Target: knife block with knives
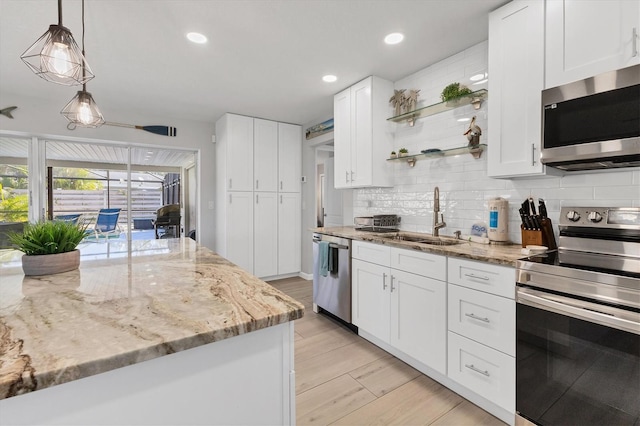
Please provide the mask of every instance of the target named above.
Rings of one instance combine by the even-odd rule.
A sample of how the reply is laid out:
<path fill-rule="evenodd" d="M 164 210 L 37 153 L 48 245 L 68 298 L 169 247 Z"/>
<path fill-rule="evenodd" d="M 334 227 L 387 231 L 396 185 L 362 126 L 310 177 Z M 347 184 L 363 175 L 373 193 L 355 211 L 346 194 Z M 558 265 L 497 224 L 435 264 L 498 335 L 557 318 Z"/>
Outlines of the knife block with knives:
<path fill-rule="evenodd" d="M 539 199 L 539 214 L 536 214 L 535 204 L 531 197 L 523 202 L 519 211 L 522 221 L 521 227 L 522 247 L 524 248 L 528 245 L 535 245 L 546 246 L 550 250 L 557 249 L 551 221 L 547 216 L 546 206 L 543 199 Z"/>

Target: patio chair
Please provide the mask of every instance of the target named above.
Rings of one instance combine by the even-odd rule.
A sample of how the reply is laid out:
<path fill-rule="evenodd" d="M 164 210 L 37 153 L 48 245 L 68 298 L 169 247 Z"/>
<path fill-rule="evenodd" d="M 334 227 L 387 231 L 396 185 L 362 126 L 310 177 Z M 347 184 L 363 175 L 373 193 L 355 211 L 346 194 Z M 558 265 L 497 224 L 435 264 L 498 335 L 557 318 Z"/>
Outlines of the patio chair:
<path fill-rule="evenodd" d="M 54 220 L 59 221 L 70 222 L 74 224 L 77 224 L 81 215 L 82 214 L 67 214 L 63 215 L 58 215 L 54 217 Z"/>
<path fill-rule="evenodd" d="M 172 204 L 170 205 L 166 205 L 158 209 L 156 213 L 156 219 L 152 221 L 154 225 L 156 239 L 163 238 L 176 238 L 180 236 L 179 230 L 181 221 L 180 206 L 179 204 Z M 162 229 L 164 232 L 161 236 L 158 229 Z"/>
<path fill-rule="evenodd" d="M 86 231 L 88 237 L 93 236 L 96 240 L 101 237 L 108 238 L 115 238 L 119 237 L 121 230 L 118 225 L 118 220 L 121 209 L 119 208 L 111 208 L 107 209 L 100 209 L 94 228 Z"/>

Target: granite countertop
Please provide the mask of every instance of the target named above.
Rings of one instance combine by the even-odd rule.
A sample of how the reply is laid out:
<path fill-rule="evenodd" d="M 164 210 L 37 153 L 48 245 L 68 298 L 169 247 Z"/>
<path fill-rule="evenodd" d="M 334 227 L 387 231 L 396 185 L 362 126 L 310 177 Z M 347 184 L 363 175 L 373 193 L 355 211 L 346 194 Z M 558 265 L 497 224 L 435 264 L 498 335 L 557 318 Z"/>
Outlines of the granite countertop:
<path fill-rule="evenodd" d="M 424 244 L 392 239 L 383 237 L 385 234 L 387 237 L 391 234 L 377 233 L 357 230 L 352 226 L 347 226 L 343 227 L 323 227 L 310 229 L 314 232 L 355 240 L 371 242 L 396 247 L 417 250 L 437 254 L 463 258 L 501 265 L 515 266 L 516 260 L 525 257 L 521 252 L 522 248 L 520 244 L 483 244 L 465 241 L 455 245 L 444 246 Z M 411 232 L 399 231 L 404 234 L 408 234 L 417 236 L 424 235 L 430 236 L 430 234 L 422 234 Z"/>
<path fill-rule="evenodd" d="M 37 277 L 25 277 L 16 256 L 4 252 L 0 266 L 0 399 L 6 398 L 67 382 L 294 320 L 304 315 L 303 305 L 204 247 L 187 238 L 132 242 L 131 248 L 123 240 L 82 246 L 80 270 L 60 274 Z"/>

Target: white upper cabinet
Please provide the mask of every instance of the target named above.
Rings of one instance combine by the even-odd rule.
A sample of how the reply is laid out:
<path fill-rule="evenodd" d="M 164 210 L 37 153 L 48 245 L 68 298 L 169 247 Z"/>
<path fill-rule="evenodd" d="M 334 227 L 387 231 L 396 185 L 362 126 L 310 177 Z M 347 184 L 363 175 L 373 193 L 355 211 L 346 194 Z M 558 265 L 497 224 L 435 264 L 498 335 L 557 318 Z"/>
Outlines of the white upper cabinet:
<path fill-rule="evenodd" d="M 334 182 L 335 188 L 350 188 L 351 154 L 351 89 L 349 88 L 334 96 L 334 158 L 335 162 L 334 173 Z"/>
<path fill-rule="evenodd" d="M 282 123 L 278 123 L 278 161 L 279 191 L 284 192 L 301 192 L 301 180 L 302 150 L 301 145 L 302 137 L 301 126 Z"/>
<path fill-rule="evenodd" d="M 373 76 L 371 76 L 334 96 L 334 116 L 335 188 L 373 187 L 390 186 L 388 167 L 385 161 L 389 152 L 393 149 L 392 142 L 392 136 L 386 121 L 388 110 L 388 99 L 393 93 L 393 83 Z"/>
<path fill-rule="evenodd" d="M 254 119 L 254 180 L 255 180 L 253 189 L 257 191 L 264 191 L 273 192 L 277 191 L 278 179 L 278 123 L 272 121 L 260 119 Z M 245 160 L 250 162 L 250 159 Z"/>
<path fill-rule="evenodd" d="M 553 87 L 599 74 L 604 72 L 632 66 L 640 63 L 639 43 L 640 19 L 640 0 L 546 0 L 546 59 L 545 88 Z"/>
<path fill-rule="evenodd" d="M 491 130 L 488 153 L 488 176 L 493 177 L 515 177 L 545 174 L 545 168 L 540 161 L 541 139 L 541 91 L 543 87 L 544 65 L 544 2 L 537 0 L 516 0 L 489 14 L 489 92 L 491 96 L 491 104 L 488 119 L 488 126 Z"/>
<path fill-rule="evenodd" d="M 226 135 L 228 139 L 225 144 L 226 152 L 226 189 L 236 191 L 252 191 L 254 183 L 253 180 L 253 163 L 254 119 L 250 117 L 228 114 L 223 118 L 226 122 Z"/>

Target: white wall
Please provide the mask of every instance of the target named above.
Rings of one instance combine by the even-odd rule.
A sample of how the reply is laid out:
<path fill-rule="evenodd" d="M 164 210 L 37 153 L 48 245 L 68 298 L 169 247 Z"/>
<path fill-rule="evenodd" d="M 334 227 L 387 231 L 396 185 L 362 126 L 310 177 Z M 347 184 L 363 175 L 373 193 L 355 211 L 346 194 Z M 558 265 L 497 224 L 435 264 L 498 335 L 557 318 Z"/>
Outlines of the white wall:
<path fill-rule="evenodd" d="M 102 110 L 107 121 L 143 125 L 165 125 L 177 127 L 177 137 L 162 136 L 139 130 L 105 126 L 95 129 L 78 128 L 72 132 L 66 128 L 67 122 L 58 112 L 74 94 L 70 88 L 69 97 L 54 103 L 7 92 L 0 92 L 3 108 L 14 104 L 19 108 L 13 112 L 14 120 L 0 116 L 0 132 L 23 132 L 27 134 L 62 139 L 67 138 L 82 141 L 83 139 L 167 147 L 177 147 L 200 151 L 201 166 L 198 170 L 198 189 L 200 225 L 197 230 L 197 238 L 200 243 L 210 248 L 214 247 L 213 223 L 214 219 L 214 210 L 208 207 L 214 200 L 214 165 L 215 145 L 210 141 L 214 130 L 214 122 L 208 123 L 176 119 L 172 117 L 152 116 L 140 111 L 131 111 L 124 109 L 116 111 Z M 99 96 L 95 99 L 99 103 Z"/>
<path fill-rule="evenodd" d="M 614 172 L 600 172 L 559 177 L 547 177 L 513 180 L 487 178 L 487 156 L 485 151 L 480 159 L 473 159 L 470 155 L 418 160 L 414 168 L 399 162 L 394 165 L 394 187 L 354 190 L 354 216 L 364 216 L 381 213 L 395 213 L 402 217 L 402 229 L 420 232 L 432 232 L 433 214 L 433 192 L 435 185 L 440 188 L 441 207 L 447 226 L 440 233 L 451 235 L 456 229 L 468 233 L 472 224 L 478 221 L 488 222 L 488 199 L 501 196 L 509 200 L 509 238 L 516 243 L 521 241 L 518 207 L 526 197 L 543 198 L 546 202 L 552 223 L 557 224 L 560 206 L 640 206 L 640 168 Z M 479 112 L 468 106 L 418 120 L 414 128 L 404 124 L 396 124 L 394 149 L 405 147 L 412 153 L 431 148 L 444 149 L 468 144 L 463 134 L 469 124 L 457 122 L 457 118 L 477 116 L 477 123 L 482 129 L 481 143 L 491 144 L 490 130 L 487 126 L 487 115 L 490 111 L 491 92 Z M 396 82 L 395 89 L 421 89 L 419 106 L 440 102 L 439 94 L 447 84 L 458 81 L 474 90 L 485 88 L 487 84 L 472 86 L 469 77 L 487 71 L 487 42 L 485 41 Z"/>

